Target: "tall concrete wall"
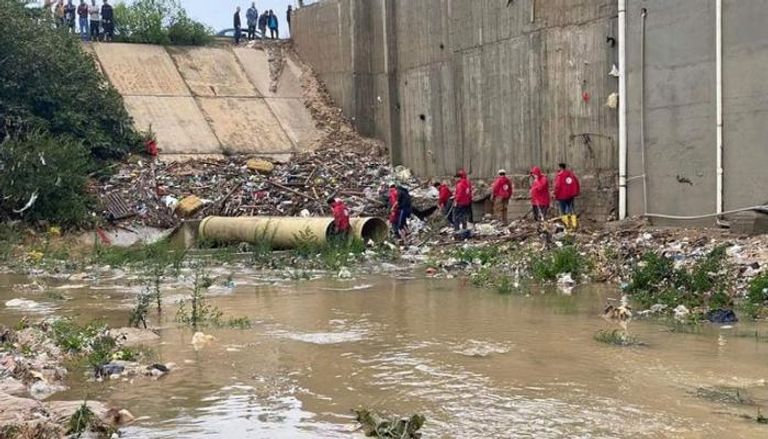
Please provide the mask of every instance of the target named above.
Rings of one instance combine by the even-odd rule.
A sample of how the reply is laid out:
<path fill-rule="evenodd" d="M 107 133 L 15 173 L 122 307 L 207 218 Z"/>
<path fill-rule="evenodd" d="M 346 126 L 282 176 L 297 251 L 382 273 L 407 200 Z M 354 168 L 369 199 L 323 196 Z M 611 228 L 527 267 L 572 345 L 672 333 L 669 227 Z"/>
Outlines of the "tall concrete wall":
<path fill-rule="evenodd" d="M 503 0 L 326 0 L 298 10 L 293 25 L 295 45 L 301 56 L 315 68 L 336 100 L 362 133 L 380 138 L 390 144 L 393 162 L 405 164 L 422 176 L 447 176 L 464 166 L 475 178 L 490 178 L 502 167 L 517 175 L 518 187 L 527 186 L 524 177 L 534 163 L 553 173 L 559 161 L 568 162 L 583 176 L 585 191 L 580 207 L 601 218 L 615 213 L 617 154 L 617 112 L 605 105 L 609 94 L 617 90 L 617 80 L 607 74 L 616 62 L 616 0 L 515 0 L 508 8 Z"/>
<path fill-rule="evenodd" d="M 643 206 L 643 179 L 632 179 L 628 186 L 630 214 L 657 213 L 671 215 L 702 215 L 716 212 L 716 0 L 630 0 L 628 4 L 628 113 L 629 175 L 638 176 L 646 172 L 648 207 Z M 768 147 L 765 142 L 768 137 L 768 94 L 766 70 L 768 63 L 768 34 L 764 30 L 768 17 L 768 0 L 723 0 L 723 66 L 724 206 L 726 210 L 762 204 L 768 201 Z M 643 152 L 640 133 L 642 104 L 640 96 L 644 96 L 645 138 L 645 169 L 642 163 Z M 641 63 L 642 9 L 646 9 L 645 42 L 645 61 Z M 704 225 L 714 223 L 714 217 L 697 221 Z"/>

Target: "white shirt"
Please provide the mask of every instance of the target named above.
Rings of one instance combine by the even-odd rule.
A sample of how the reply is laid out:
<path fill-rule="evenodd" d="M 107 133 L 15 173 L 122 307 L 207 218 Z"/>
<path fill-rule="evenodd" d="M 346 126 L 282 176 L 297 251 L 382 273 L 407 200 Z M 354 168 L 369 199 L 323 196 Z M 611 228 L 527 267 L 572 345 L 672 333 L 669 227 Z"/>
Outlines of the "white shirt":
<path fill-rule="evenodd" d="M 89 19 L 92 21 L 100 21 L 100 9 L 98 5 L 89 5 L 88 9 L 89 11 Z"/>

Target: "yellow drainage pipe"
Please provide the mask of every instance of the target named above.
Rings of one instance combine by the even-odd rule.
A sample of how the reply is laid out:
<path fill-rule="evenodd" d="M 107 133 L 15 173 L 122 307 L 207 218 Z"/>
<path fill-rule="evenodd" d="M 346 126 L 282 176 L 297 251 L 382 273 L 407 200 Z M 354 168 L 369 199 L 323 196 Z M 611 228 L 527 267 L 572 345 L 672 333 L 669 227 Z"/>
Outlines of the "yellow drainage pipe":
<path fill-rule="evenodd" d="M 200 239 L 218 242 L 242 242 L 255 243 L 268 241 L 274 249 L 290 249 L 296 246 L 297 239 L 304 240 L 313 240 L 320 244 L 325 243 L 332 234 L 333 228 L 333 218 L 268 217 L 207 217 L 201 221 L 198 230 Z M 380 242 L 387 238 L 388 229 L 385 221 L 379 218 L 352 218 L 351 223 L 353 236 L 366 241 Z"/>

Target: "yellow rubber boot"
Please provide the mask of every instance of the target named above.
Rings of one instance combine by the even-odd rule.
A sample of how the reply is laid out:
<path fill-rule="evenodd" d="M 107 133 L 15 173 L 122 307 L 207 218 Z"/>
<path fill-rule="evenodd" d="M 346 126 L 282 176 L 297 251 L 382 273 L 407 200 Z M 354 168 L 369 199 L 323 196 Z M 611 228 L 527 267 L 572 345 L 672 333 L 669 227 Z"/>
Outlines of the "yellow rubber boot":
<path fill-rule="evenodd" d="M 571 214 L 573 215 L 570 215 L 571 219 L 571 226 L 573 231 L 577 230 L 578 226 L 578 218 L 575 214 Z"/>
<path fill-rule="evenodd" d="M 561 220 L 566 230 L 570 230 L 570 224 L 569 215 L 565 214 L 567 215 L 561 215 Z"/>

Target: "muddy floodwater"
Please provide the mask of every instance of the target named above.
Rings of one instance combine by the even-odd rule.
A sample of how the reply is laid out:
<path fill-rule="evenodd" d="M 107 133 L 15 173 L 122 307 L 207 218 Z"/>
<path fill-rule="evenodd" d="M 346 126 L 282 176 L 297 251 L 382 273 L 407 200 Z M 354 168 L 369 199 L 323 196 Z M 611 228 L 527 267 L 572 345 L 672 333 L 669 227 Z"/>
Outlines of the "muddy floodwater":
<path fill-rule="evenodd" d="M 422 412 L 427 418 L 424 433 L 426 438 L 716 438 L 768 438 L 768 426 L 754 421 L 760 407 L 768 415 L 768 343 L 753 336 L 768 331 L 768 327 L 742 323 L 727 327 L 705 326 L 696 334 L 671 332 L 659 322 L 633 320 L 629 331 L 648 346 L 619 348 L 594 341 L 594 332 L 612 327 L 598 316 L 607 297 L 616 297 L 615 288 L 583 286 L 572 294 L 503 295 L 472 287 L 466 280 L 409 278 L 396 276 L 335 280 L 284 281 L 236 272 L 232 284 L 221 280 L 211 290 L 210 301 L 230 317 L 247 316 L 253 323 L 251 330 L 206 329 L 216 340 L 196 351 L 190 343 L 194 331 L 176 325 L 174 301 L 188 293 L 189 272 L 183 281 L 167 283 L 164 291 L 166 312 L 161 323 L 153 313 L 150 322 L 159 328 L 161 341 L 151 347 L 163 362 L 176 362 L 177 368 L 160 380 L 86 382 L 81 371 L 70 373 L 70 390 L 54 395 L 53 399 L 91 398 L 127 408 L 140 419 L 123 431 L 126 438 L 359 438 L 350 409 L 360 407 L 405 415 Z M 0 323 L 13 324 L 26 314 L 34 320 L 56 315 L 75 316 L 83 321 L 100 317 L 113 326 L 125 326 L 140 286 L 134 277 L 120 275 L 94 282 L 44 278 L 45 293 L 18 286 L 32 281 L 22 276 L 0 276 Z M 35 301 L 34 305 L 8 307 L 6 301 L 20 297 Z"/>

